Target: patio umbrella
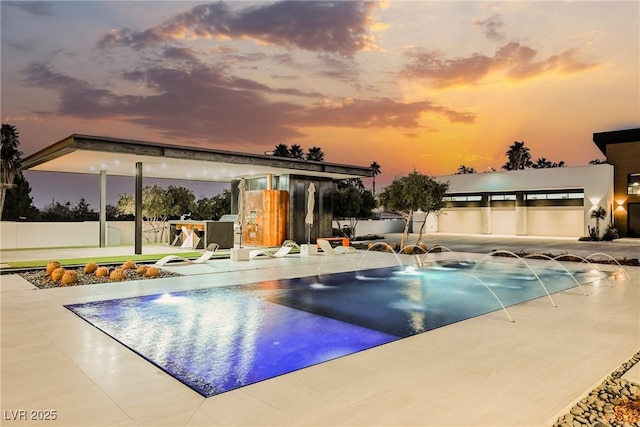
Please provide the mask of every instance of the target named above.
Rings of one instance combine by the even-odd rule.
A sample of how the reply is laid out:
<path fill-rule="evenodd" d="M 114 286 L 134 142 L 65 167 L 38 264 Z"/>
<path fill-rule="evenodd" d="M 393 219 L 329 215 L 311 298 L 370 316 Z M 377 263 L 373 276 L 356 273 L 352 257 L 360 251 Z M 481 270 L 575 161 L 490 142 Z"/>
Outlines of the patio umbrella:
<path fill-rule="evenodd" d="M 237 224 L 238 222 L 240 232 L 239 245 L 240 249 L 242 246 L 242 236 L 243 226 L 245 222 L 245 201 L 246 183 L 244 178 L 241 178 L 238 187 L 238 213 Z"/>
<path fill-rule="evenodd" d="M 307 213 L 305 218 L 305 222 L 307 225 L 307 243 L 310 243 L 310 239 L 311 227 L 313 227 L 314 218 L 315 198 L 315 194 L 316 190 L 314 185 L 315 184 L 311 183 L 308 188 L 307 209 Z"/>

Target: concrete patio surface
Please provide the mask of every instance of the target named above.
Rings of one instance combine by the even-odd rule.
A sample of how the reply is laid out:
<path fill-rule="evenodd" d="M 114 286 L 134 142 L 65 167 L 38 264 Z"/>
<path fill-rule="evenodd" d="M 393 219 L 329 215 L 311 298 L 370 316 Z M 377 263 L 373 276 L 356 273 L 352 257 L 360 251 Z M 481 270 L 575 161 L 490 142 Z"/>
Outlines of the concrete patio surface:
<path fill-rule="evenodd" d="M 393 255 L 379 252 L 360 253 L 352 255 L 303 257 L 294 254 L 284 258 L 243 261 L 220 259 L 198 266 L 173 266 L 168 268 L 186 275 L 174 278 L 39 290 L 16 274 L 0 275 L 2 425 L 119 426 L 375 426 L 547 426 L 640 349 L 640 267 L 627 267 L 631 280 L 600 281 L 586 286 L 588 297 L 575 288 L 553 295 L 557 308 L 544 297 L 508 308 L 515 322 L 511 324 L 501 310 L 248 386 L 206 399 L 65 309 L 66 304 L 296 277 L 312 276 L 352 270 L 356 264 L 364 268 L 398 265 Z M 592 253 L 620 247 L 628 259 L 640 255 L 640 244 L 615 242 L 606 247 L 591 244 L 586 252 Z M 464 256 L 477 259 L 504 242 L 477 236 L 478 244 Z M 12 419 L 24 409 L 29 419 L 32 411 L 55 411 L 57 419 L 48 421 Z M 447 236 L 427 244 L 471 246 L 473 236 L 461 236 L 457 243 Z M 567 240 L 557 239 L 544 249 L 575 251 Z M 511 245 L 524 245 L 526 251 L 537 240 L 512 238 Z M 63 257 L 58 250 L 48 250 L 44 259 Z M 22 253 L 22 258 L 41 259 L 43 253 Z M 2 261 L 15 251 L 2 253 Z"/>

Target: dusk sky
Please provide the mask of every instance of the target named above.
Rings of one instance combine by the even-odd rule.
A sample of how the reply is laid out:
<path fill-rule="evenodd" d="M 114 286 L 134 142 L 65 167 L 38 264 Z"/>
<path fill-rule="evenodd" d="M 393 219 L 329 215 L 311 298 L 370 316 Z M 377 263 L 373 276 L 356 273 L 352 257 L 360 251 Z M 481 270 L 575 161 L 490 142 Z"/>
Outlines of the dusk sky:
<path fill-rule="evenodd" d="M 362 165 L 377 161 L 382 167 L 376 185 L 379 189 L 395 177 L 416 170 L 432 176 L 454 173 L 461 164 L 483 171 L 503 166 L 507 148 L 515 141 L 524 141 L 534 156 L 575 166 L 603 157 L 592 142 L 592 133 L 640 126 L 640 3 L 636 1 L 520 1 L 498 2 L 470 1 L 289 2 L 85 1 L 1 1 L 2 122 L 16 125 L 25 157 L 73 133 L 162 142 L 262 154 L 280 143 L 322 147 L 326 161 Z M 27 172 L 35 205 L 41 207 L 55 199 L 75 204 L 82 195 L 97 209 L 98 177 Z M 133 191 L 133 180 L 108 180 L 109 203 L 115 203 L 118 193 Z M 216 195 L 222 187 L 184 182 L 199 197 Z"/>

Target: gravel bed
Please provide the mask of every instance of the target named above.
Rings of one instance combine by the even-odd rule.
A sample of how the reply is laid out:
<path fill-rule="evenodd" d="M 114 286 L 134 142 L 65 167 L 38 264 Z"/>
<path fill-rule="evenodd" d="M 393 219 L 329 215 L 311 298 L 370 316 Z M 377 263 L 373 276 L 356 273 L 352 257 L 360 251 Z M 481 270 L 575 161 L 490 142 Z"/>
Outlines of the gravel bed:
<path fill-rule="evenodd" d="M 53 281 L 45 274 L 45 270 L 32 271 L 19 273 L 19 275 L 39 289 L 46 289 L 60 287 L 65 287 L 58 282 Z M 75 269 L 78 274 L 78 282 L 66 286 L 79 286 L 106 283 L 120 283 L 112 280 L 107 277 L 97 277 L 93 274 L 84 274 L 84 267 L 79 267 Z M 153 280 L 158 278 L 177 277 L 181 277 L 182 275 L 161 269 L 159 269 L 160 273 L 158 277 L 149 278 L 135 272 L 135 270 L 125 270 L 126 278 L 124 281 L 139 280 Z M 73 270 L 73 268 L 67 268 L 67 270 Z"/>
<path fill-rule="evenodd" d="M 607 426 L 616 427 L 640 427 L 640 386 L 636 383 L 627 380 L 621 377 L 640 360 L 640 351 L 611 374 L 596 388 L 574 406 L 568 414 L 561 416 L 552 427 L 603 427 Z"/>

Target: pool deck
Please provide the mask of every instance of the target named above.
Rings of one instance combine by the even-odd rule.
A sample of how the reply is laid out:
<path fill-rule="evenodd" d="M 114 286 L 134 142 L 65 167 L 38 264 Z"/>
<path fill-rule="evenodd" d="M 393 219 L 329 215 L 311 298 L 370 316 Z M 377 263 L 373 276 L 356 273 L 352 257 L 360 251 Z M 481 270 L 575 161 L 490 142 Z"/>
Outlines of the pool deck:
<path fill-rule="evenodd" d="M 585 287 L 589 297 L 576 288 L 553 295 L 557 308 L 545 297 L 508 308 L 512 324 L 501 310 L 248 386 L 206 399 L 65 309 L 66 304 L 330 273 L 398 264 L 391 254 L 371 252 L 351 255 L 301 257 L 295 254 L 284 258 L 243 261 L 220 259 L 201 265 L 173 266 L 169 269 L 186 274 L 178 278 L 38 290 L 17 275 L 0 275 L 2 425 L 126 426 L 547 426 L 640 349 L 640 267 L 627 267 L 631 280 L 601 281 Z M 428 244 L 439 243 L 455 250 L 466 247 L 467 256 L 479 259 L 492 249 L 528 250 L 538 244 L 555 253 L 576 253 L 575 240 L 498 238 L 446 235 L 429 238 Z M 586 255 L 602 251 L 616 257 L 640 257 L 640 239 L 624 242 L 587 243 Z M 21 260 L 63 258 L 67 250 L 74 255 L 91 256 L 92 248 L 34 251 L 9 251 L 2 253 L 2 262 L 17 255 Z M 29 419 L 33 411 L 56 411 L 56 421 L 36 421 Z M 638 365 L 624 377 L 640 382 Z M 123 248 L 98 249 L 102 256 L 111 255 Z M 27 420 L 19 419 L 24 409 Z"/>

